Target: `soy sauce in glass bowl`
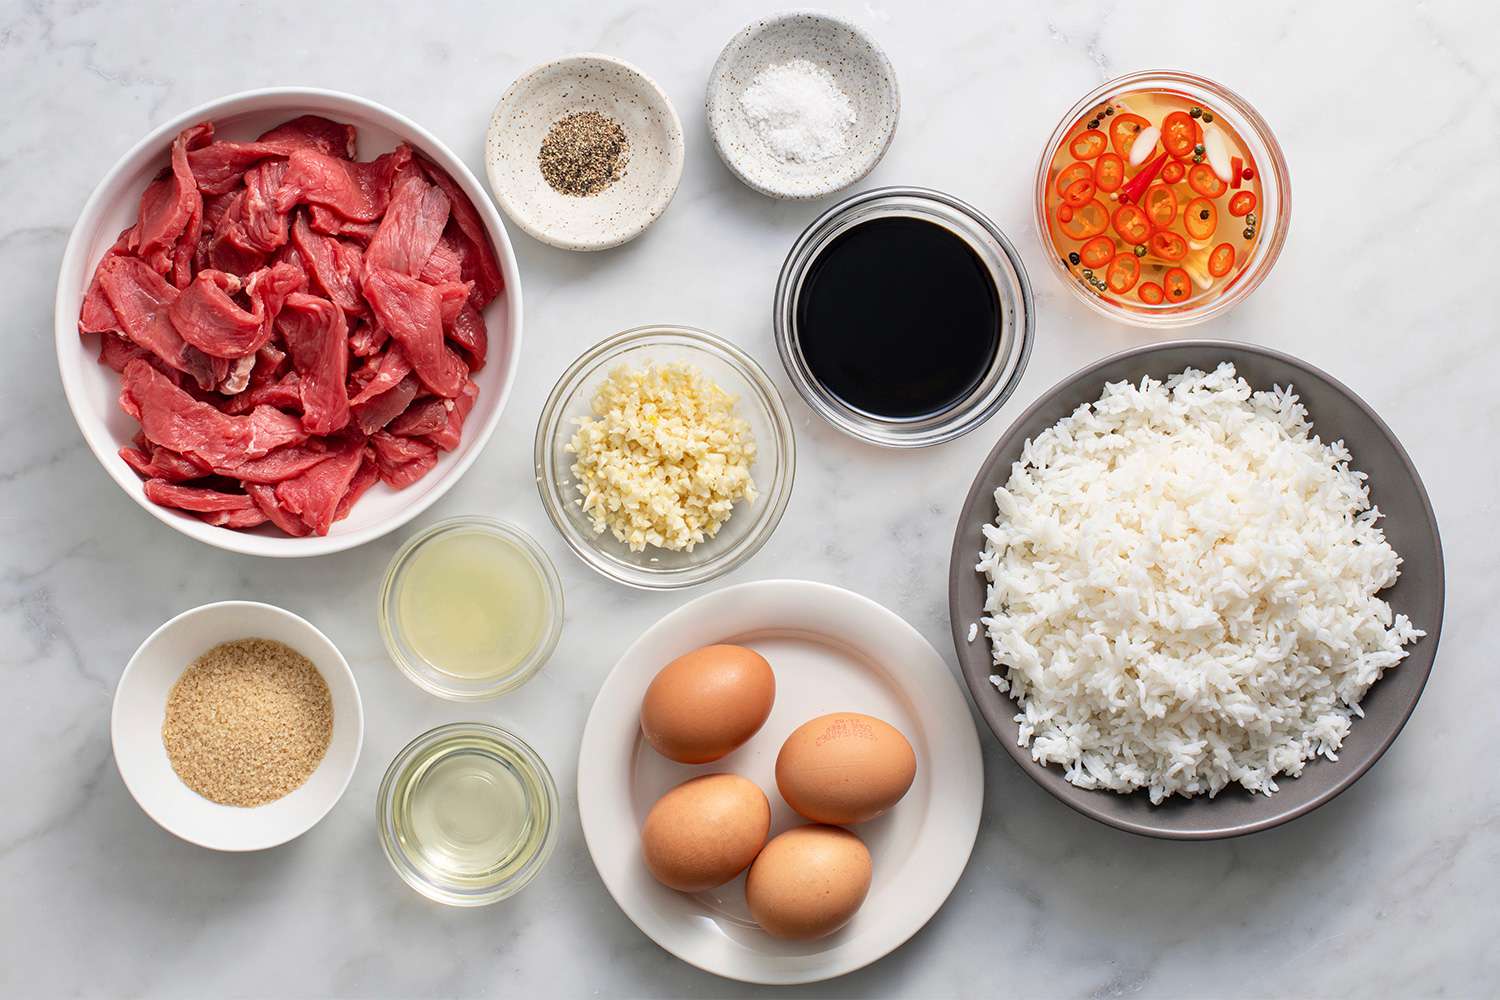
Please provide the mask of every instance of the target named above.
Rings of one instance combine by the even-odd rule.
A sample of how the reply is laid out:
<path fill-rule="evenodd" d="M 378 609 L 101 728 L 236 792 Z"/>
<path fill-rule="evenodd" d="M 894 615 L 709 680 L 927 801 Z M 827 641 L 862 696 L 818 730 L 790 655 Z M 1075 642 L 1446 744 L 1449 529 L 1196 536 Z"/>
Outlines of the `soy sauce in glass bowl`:
<path fill-rule="evenodd" d="M 952 440 L 980 425 L 1000 408 L 1019 382 L 1033 340 L 1033 308 L 1029 283 L 1017 253 L 997 227 L 973 207 L 940 192 L 917 188 L 884 188 L 856 195 L 833 207 L 810 226 L 791 249 L 778 282 L 775 313 L 777 345 L 790 378 L 809 405 L 838 429 L 868 442 L 893 447 L 920 447 Z"/>

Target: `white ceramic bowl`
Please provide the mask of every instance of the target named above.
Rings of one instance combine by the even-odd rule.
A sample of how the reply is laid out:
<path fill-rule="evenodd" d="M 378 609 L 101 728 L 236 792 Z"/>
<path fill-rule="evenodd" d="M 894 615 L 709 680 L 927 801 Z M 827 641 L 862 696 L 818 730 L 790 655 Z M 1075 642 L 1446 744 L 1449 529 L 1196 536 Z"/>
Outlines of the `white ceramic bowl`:
<path fill-rule="evenodd" d="M 221 98 L 182 113 L 151 132 L 112 167 L 85 204 L 64 252 L 56 296 L 55 331 L 60 372 L 68 403 L 86 441 L 113 480 L 153 516 L 186 535 L 230 551 L 273 557 L 314 556 L 343 550 L 368 542 L 410 521 L 445 494 L 472 464 L 495 428 L 515 378 L 521 340 L 522 301 L 516 259 L 498 212 L 468 168 L 446 145 L 406 117 L 373 102 L 347 94 L 308 88 L 271 88 Z M 288 537 L 267 526 L 245 532 L 209 525 L 184 512 L 158 506 L 145 498 L 141 478 L 117 455 L 138 427 L 118 406 L 119 375 L 97 362 L 97 338 L 80 338 L 76 325 L 82 298 L 100 257 L 135 215 L 141 190 L 168 161 L 169 143 L 183 127 L 205 120 L 213 121 L 220 137 L 247 140 L 291 117 L 310 112 L 357 126 L 359 158 L 368 159 L 405 141 L 441 166 L 467 194 L 484 222 L 504 276 L 506 289 L 484 312 L 491 340 L 487 365 L 473 377 L 481 392 L 456 451 L 442 453 L 433 472 L 400 492 L 378 482 L 327 536 Z"/>
<path fill-rule="evenodd" d="M 333 643 L 309 622 L 281 608 L 254 602 L 226 601 L 193 608 L 164 623 L 143 643 L 129 661 L 116 688 L 111 717 L 111 736 L 115 761 L 125 785 L 142 809 L 164 829 L 191 843 L 216 850 L 249 851 L 273 847 L 301 835 L 323 818 L 340 798 L 352 777 L 363 744 L 363 709 L 353 673 Z M 305 783 L 281 799 L 252 808 L 221 805 L 200 796 L 181 781 L 171 767 L 161 735 L 169 691 L 193 660 L 217 644 L 243 638 L 262 638 L 283 642 L 311 660 L 327 683 L 332 700 L 334 717 L 331 741 L 322 762 Z"/>
<path fill-rule="evenodd" d="M 486 169 L 492 192 L 510 219 L 531 236 L 552 246 L 575 251 L 597 251 L 623 244 L 639 235 L 666 210 L 679 184 L 685 157 L 681 122 L 667 95 L 653 79 L 631 64 L 607 55 L 587 53 L 557 59 L 528 70 L 507 89 L 493 112 L 486 139 Z M 550 186 L 538 166 L 538 153 L 551 126 L 568 114 L 593 110 L 619 123 L 630 146 L 624 176 L 601 192 L 585 197 L 564 195 Z"/>
<path fill-rule="evenodd" d="M 770 197 L 787 200 L 820 198 L 851 185 L 868 174 L 882 160 L 895 134 L 900 112 L 899 88 L 892 63 L 872 36 L 850 21 L 820 11 L 797 10 L 757 20 L 738 32 L 722 51 L 710 75 L 706 95 L 706 116 L 715 147 L 726 166 L 747 186 Z M 841 154 L 804 163 L 785 162 L 770 153 L 740 106 L 741 97 L 763 68 L 802 59 L 826 69 L 849 99 L 856 117 L 846 136 L 848 146 Z"/>

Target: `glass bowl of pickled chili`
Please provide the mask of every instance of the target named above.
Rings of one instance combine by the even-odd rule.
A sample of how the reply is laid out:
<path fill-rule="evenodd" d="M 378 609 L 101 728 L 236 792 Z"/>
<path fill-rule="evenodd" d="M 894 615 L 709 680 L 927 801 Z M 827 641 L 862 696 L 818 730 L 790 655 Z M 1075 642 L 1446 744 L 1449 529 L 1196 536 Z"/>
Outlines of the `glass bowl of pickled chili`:
<path fill-rule="evenodd" d="M 1218 83 L 1190 73 L 1158 70 L 1124 75 L 1097 88 L 1069 109 L 1045 147 L 1036 173 L 1035 222 L 1052 268 L 1084 303 L 1102 315 L 1136 325 L 1161 328 L 1187 326 L 1226 312 L 1260 285 L 1281 253 L 1288 229 L 1290 194 L 1286 161 L 1268 125 L 1248 102 Z"/>

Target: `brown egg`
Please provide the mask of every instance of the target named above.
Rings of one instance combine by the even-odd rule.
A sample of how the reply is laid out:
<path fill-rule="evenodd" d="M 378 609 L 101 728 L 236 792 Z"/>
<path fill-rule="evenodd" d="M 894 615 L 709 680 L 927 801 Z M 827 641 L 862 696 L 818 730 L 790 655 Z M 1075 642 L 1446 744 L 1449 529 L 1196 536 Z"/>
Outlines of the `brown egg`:
<path fill-rule="evenodd" d="M 872 876 L 871 858 L 868 849 L 855 834 L 835 826 L 813 825 L 786 830 L 766 845 L 751 867 L 746 884 L 747 903 L 754 919 L 773 937 L 808 941 L 828 935 L 847 924 L 862 904 L 870 887 Z"/>
<path fill-rule="evenodd" d="M 665 885 L 683 892 L 698 892 L 727 883 L 752 863 L 765 843 L 770 825 L 770 807 L 765 793 L 750 780 L 731 774 L 711 774 L 686 781 L 667 792 L 655 803 L 645 819 L 641 836 L 645 861 L 652 874 Z"/>
<path fill-rule="evenodd" d="M 909 790 L 916 773 L 916 757 L 910 744 L 898 730 L 877 718 L 857 713 L 836 713 L 814 718 L 790 734 L 778 755 L 775 772 L 777 785 L 785 801 L 797 812 L 813 822 L 841 825 L 856 824 L 872 819 L 892 807 Z"/>
<path fill-rule="evenodd" d="M 737 645 L 710 645 L 681 656 L 664 667 L 654 678 L 644 696 L 641 709 L 641 730 L 648 741 L 660 754 L 681 763 L 696 764 L 719 760 L 748 741 L 767 720 L 775 700 L 775 676 L 768 662 L 755 651 Z"/>

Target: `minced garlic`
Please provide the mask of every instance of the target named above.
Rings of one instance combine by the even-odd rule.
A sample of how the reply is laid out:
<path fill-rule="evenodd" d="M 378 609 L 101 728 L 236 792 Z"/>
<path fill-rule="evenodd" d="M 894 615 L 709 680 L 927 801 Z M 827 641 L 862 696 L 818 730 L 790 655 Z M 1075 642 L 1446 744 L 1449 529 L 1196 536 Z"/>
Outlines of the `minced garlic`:
<path fill-rule="evenodd" d="M 687 363 L 679 362 L 637 370 L 618 366 L 599 387 L 591 403 L 592 417 L 577 418 L 579 426 L 566 450 L 577 457 L 571 468 L 580 497 L 575 501 L 590 518 L 597 534 L 607 530 L 633 551 L 643 551 L 647 545 L 674 551 L 688 550 L 716 535 L 740 498 L 752 503 L 757 496 L 750 470 L 757 450 L 748 422 L 735 414 L 737 399 Z"/>

